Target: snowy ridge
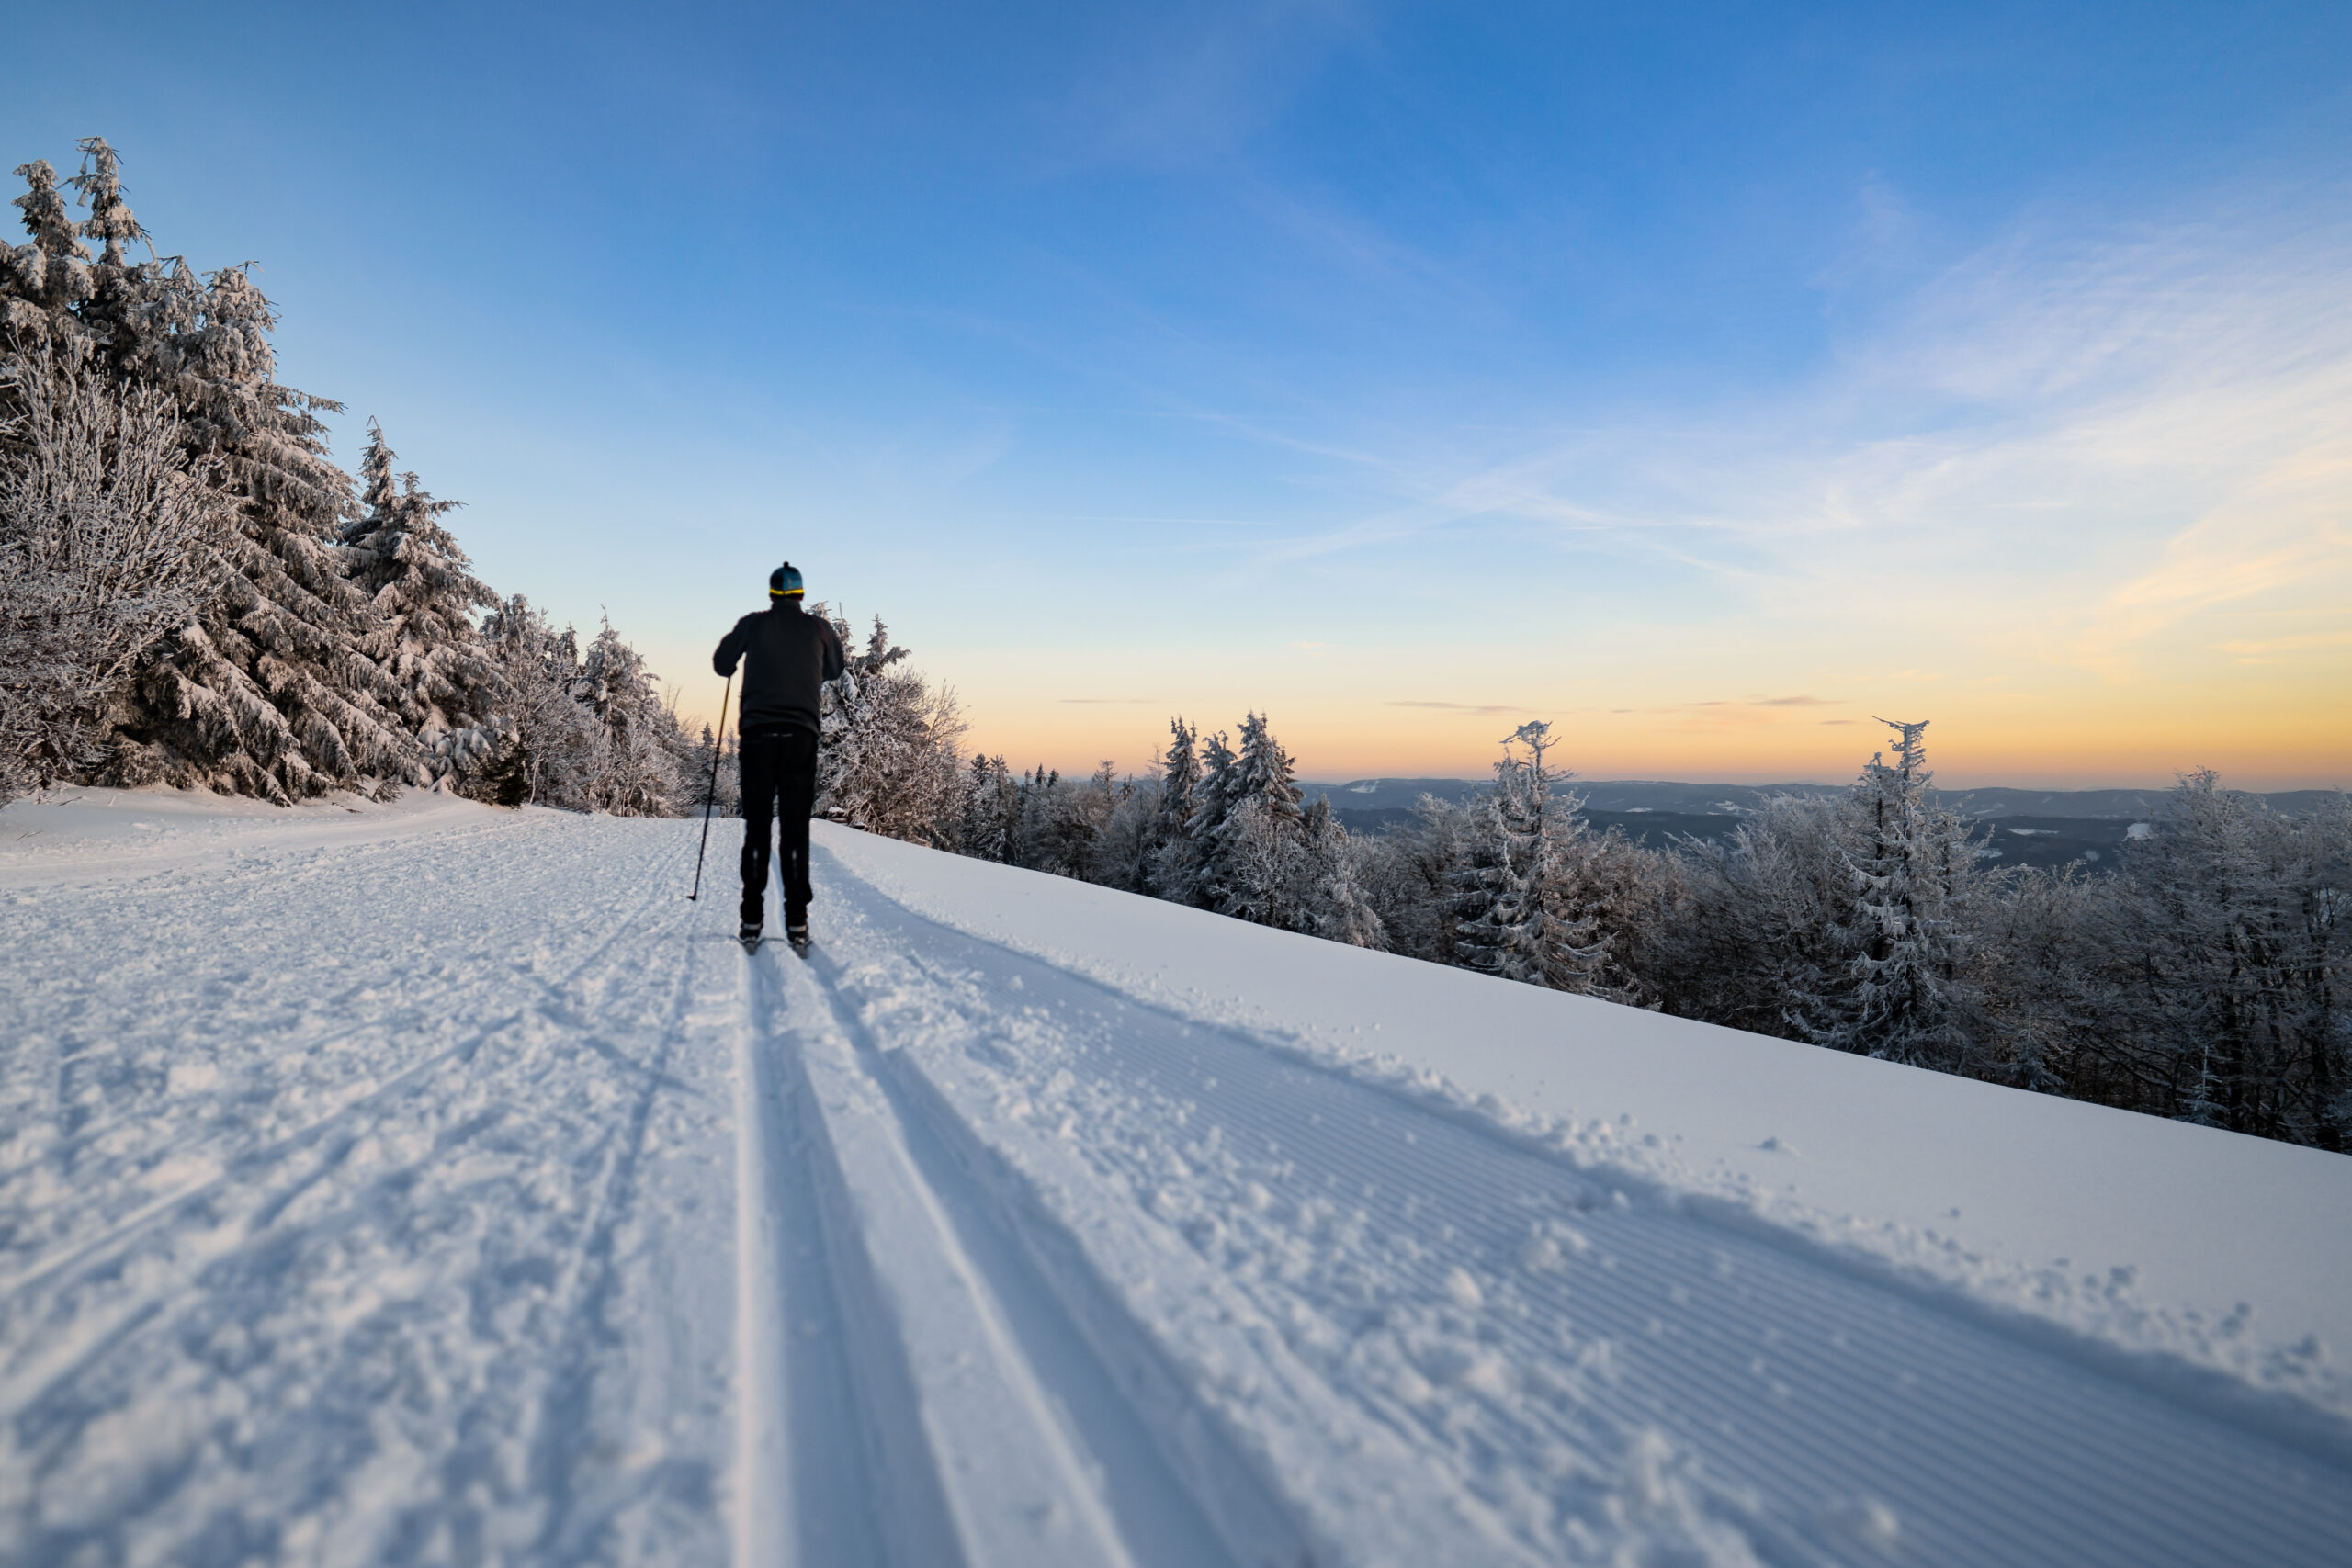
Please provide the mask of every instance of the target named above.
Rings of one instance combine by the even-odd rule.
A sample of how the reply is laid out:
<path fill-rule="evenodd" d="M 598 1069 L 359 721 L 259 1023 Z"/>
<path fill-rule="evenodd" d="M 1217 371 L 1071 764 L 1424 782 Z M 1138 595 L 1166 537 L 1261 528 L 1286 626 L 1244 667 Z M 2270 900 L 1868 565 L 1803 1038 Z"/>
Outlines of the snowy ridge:
<path fill-rule="evenodd" d="M 104 822 L 76 875 L 68 824 L 11 807 L 0 828 L 44 835 L 37 881 L 17 883 L 0 835 L 0 927 L 22 982 L 0 998 L 0 1558 L 862 1564 L 1134 1563 L 1138 1568 L 1662 1560 L 1696 1563 L 2335 1563 L 2352 1531 L 2352 1466 L 2325 1354 L 2343 1312 L 2340 1160 L 1745 1037 L 1239 925 L 1170 906 L 820 827 L 816 951 L 741 953 L 726 899 L 684 903 L 695 826 L 459 808 L 360 808 L 323 844 L 283 812 L 126 867 Z M 155 797 L 97 793 L 74 809 L 150 820 Z M 2199 1261 L 2251 1313 L 2209 1314 Z M 2053 1247 L 2084 1261 L 2037 1286 Z"/>
<path fill-rule="evenodd" d="M 2352 1450 L 2352 1367 L 2337 1365 L 2331 1348 L 2352 1346 L 2352 1256 L 2343 1245 L 2345 1213 L 2352 1212 L 2352 1159 L 1955 1078 L 1369 954 L 1118 895 L 1044 877 L 931 866 L 899 845 L 844 840 L 857 874 L 900 906 L 1161 1009 L 1358 1078 L 1555 1157 L 1598 1168 L 1767 1234 L 1808 1240 L 1872 1277 L 1929 1289 L 1953 1306 L 2059 1327 L 2141 1361 L 2143 1375 L 2241 1406 L 2250 1388 L 2281 1394 L 2263 1417 L 2340 1453 Z M 1311 987 L 1312 1010 L 1291 1001 Z"/>
<path fill-rule="evenodd" d="M 1165 1342 L 1184 1344 L 1186 1291 L 1153 1299 L 1161 1271 L 1134 1226 L 1139 1210 L 1172 1224 L 1242 1300 L 1215 1315 L 1284 1349 L 1286 1392 L 1305 1385 L 1342 1411 L 1309 1423 L 1283 1422 L 1245 1379 L 1200 1385 L 1239 1428 L 1300 1439 L 1259 1456 L 1306 1515 L 1367 1472 L 1362 1454 L 1328 1435 L 1402 1437 L 1451 1500 L 1439 1540 L 1488 1540 L 1491 1559 L 1575 1557 L 1673 1541 L 1695 1562 L 1839 1561 L 1883 1550 L 1906 1561 L 2227 1561 L 2250 1540 L 2267 1538 L 2245 1561 L 2326 1560 L 2326 1529 L 2278 1529 L 2245 1492 L 2284 1464 L 2296 1487 L 2329 1471 L 2275 1449 L 2189 1506 L 2180 1488 L 2204 1490 L 2201 1421 L 2170 1426 L 2143 1395 L 1763 1238 L 1710 1224 L 1647 1180 L 1604 1181 L 1474 1127 L 1034 962 L 867 898 L 839 939 L 846 990 L 969 1126 L 1030 1175 L 1096 1259 L 1148 1283 L 1125 1298 Z M 1430 1542 L 1401 1548 L 1363 1522 L 1394 1515 L 1348 1499 L 1317 1548 L 1335 1561 L 1429 1561 Z M 2091 1483 L 2116 1506 L 2087 1533 L 2079 1517 L 2085 1428 L 2106 1452 Z M 1988 1524 L 1968 1499 L 1998 1495 L 2005 1517 Z M 1883 1410 L 1887 1389 L 1916 1393 L 1919 1408 Z"/>

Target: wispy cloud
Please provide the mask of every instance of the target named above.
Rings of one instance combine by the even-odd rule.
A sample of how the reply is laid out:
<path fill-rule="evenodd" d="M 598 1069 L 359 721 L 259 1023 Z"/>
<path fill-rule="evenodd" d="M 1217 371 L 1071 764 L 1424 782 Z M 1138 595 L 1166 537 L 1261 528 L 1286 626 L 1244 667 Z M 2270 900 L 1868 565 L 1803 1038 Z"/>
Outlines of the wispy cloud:
<path fill-rule="evenodd" d="M 1521 706 L 1485 705 L 1474 705 L 1440 701 L 1391 700 L 1382 705 L 1390 707 L 1449 711 L 1480 715 L 1517 715 L 1531 711 Z"/>
<path fill-rule="evenodd" d="M 1805 694 L 1774 697 L 1752 697 L 1738 699 L 1707 699 L 1685 703 L 1668 704 L 1643 709 L 1617 708 L 1609 710 L 1613 713 L 1650 712 L 1657 713 L 1677 712 L 1690 709 L 1734 708 L 1774 708 L 1834 706 L 1845 699 L 1826 699 Z"/>
<path fill-rule="evenodd" d="M 2216 607 L 2352 602 L 2352 221 L 2266 232 L 2253 201 L 2164 224 L 2090 235 L 2030 222 L 1877 309 L 1811 385 L 1697 423 L 1580 427 L 1502 459 L 1461 466 L 1385 452 L 1363 471 L 1381 476 L 1396 503 L 1267 547 L 1268 559 L 1292 561 L 1380 547 L 1441 530 L 1536 529 L 1570 552 L 1642 564 L 1668 593 L 1678 583 L 1728 596 L 1751 616 L 1812 632 L 1831 617 L 1850 635 L 1935 639 L 1935 660 L 2030 661 L 2118 678 L 2145 667 L 2159 635 Z M 2311 212 L 2309 197 L 2278 208 Z M 2352 207 L 2341 192 L 2320 208 Z"/>

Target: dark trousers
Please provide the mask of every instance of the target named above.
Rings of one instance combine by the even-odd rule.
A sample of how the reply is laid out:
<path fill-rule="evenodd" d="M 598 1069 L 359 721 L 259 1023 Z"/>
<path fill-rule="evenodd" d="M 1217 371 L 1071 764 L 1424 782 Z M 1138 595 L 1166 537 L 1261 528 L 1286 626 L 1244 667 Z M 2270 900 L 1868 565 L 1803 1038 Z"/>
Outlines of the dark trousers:
<path fill-rule="evenodd" d="M 817 733 L 794 726 L 749 728 L 742 733 L 740 750 L 742 812 L 745 819 L 745 839 L 741 861 L 743 882 L 741 919 L 748 925 L 763 922 L 764 889 L 770 863 L 772 822 L 781 822 L 782 875 L 787 927 L 805 923 L 811 895 L 809 876 L 809 821 L 816 792 Z"/>

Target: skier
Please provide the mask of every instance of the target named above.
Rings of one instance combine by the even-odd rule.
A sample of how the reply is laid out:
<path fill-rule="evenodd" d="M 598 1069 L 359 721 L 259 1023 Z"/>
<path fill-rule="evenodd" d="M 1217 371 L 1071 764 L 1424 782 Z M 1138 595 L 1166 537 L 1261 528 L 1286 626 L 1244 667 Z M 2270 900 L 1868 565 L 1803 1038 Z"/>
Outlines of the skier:
<path fill-rule="evenodd" d="M 741 861 L 741 938 L 748 948 L 757 946 L 763 918 L 763 895 L 770 860 L 771 818 L 781 815 L 786 933 L 796 951 L 805 953 L 808 943 L 809 823 L 815 795 L 821 685 L 842 674 L 846 661 L 839 637 L 828 620 L 803 611 L 803 575 L 787 561 L 770 575 L 768 610 L 743 616 L 719 644 L 714 655 L 714 671 L 731 678 L 741 660 L 745 665 L 739 728 L 741 799 L 746 829 Z"/>

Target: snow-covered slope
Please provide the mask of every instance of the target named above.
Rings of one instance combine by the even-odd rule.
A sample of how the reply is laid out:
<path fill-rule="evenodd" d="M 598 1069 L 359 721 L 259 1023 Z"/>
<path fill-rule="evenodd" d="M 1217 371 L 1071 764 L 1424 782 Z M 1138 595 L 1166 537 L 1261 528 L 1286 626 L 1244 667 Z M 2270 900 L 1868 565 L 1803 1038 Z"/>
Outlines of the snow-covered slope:
<path fill-rule="evenodd" d="M 696 825 L 496 812 L 433 797 L 276 813 L 166 794 L 90 792 L 0 816 L 0 1560 L 854 1563 L 2337 1562 L 2352 1532 L 2352 1398 L 2329 1350 L 2352 1343 L 2352 1161 L 1892 1068 L 1290 937 L 1100 890 L 820 827 L 816 953 L 744 955 L 729 939 L 731 826 L 713 833 L 717 892 L 685 903 Z"/>

